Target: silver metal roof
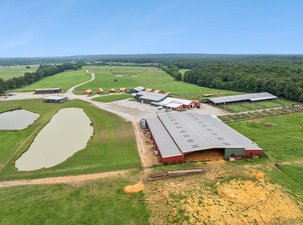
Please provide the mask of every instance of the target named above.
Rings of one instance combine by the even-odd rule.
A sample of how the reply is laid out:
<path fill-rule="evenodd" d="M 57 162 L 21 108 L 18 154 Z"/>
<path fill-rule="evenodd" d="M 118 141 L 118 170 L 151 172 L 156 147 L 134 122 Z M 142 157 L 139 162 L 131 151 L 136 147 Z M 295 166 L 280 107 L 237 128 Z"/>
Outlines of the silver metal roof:
<path fill-rule="evenodd" d="M 227 96 L 222 97 L 208 98 L 208 100 L 216 104 L 229 103 L 243 101 L 255 101 L 268 100 L 277 99 L 278 97 L 271 94 L 267 92 L 263 92 L 261 93 L 245 94 L 241 95 Z"/>
<path fill-rule="evenodd" d="M 167 157 L 179 155 L 180 152 L 184 153 L 219 148 L 219 149 L 238 148 L 242 148 L 248 150 L 263 150 L 252 141 L 241 134 L 224 123 L 215 116 L 198 114 L 196 113 L 169 113 L 167 114 L 162 114 L 155 118 L 151 118 L 147 119 L 148 126 L 149 126 L 161 153 L 162 157 Z"/>
<path fill-rule="evenodd" d="M 144 91 L 146 89 L 142 86 L 137 86 L 139 87 L 135 87 L 134 90 L 138 92 L 140 91 Z"/>
<path fill-rule="evenodd" d="M 35 91 L 40 91 L 53 90 L 61 90 L 61 88 L 41 88 L 39 89 L 35 89 Z"/>
<path fill-rule="evenodd" d="M 51 96 L 47 96 L 47 97 L 43 99 L 45 100 L 55 100 L 55 101 L 67 99 L 67 97 L 63 96 L 56 95 L 52 95 Z"/>
<path fill-rule="evenodd" d="M 167 94 L 157 93 L 151 92 L 141 91 L 136 94 L 136 95 L 140 97 L 138 98 L 143 100 L 157 101 L 161 101 L 165 99 L 168 95 Z"/>
<path fill-rule="evenodd" d="M 163 158 L 178 156 L 182 155 L 182 154 L 167 131 L 157 116 L 154 118 L 147 118 L 146 120 L 150 130 L 154 138 Z"/>
<path fill-rule="evenodd" d="M 255 143 L 244 136 L 227 125 L 217 118 L 213 116 L 209 115 L 205 115 L 194 113 L 171 113 L 167 114 L 163 114 L 158 116 L 169 133 L 179 148 L 183 153 L 216 148 L 243 148 L 247 150 L 262 150 Z"/>

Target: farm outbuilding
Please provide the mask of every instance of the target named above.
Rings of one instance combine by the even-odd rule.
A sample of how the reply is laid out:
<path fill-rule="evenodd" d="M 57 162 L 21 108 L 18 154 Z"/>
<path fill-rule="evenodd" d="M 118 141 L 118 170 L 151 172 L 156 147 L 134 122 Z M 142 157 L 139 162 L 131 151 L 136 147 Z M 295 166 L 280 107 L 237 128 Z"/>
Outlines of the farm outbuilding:
<path fill-rule="evenodd" d="M 104 94 L 104 90 L 101 88 L 100 88 L 95 92 L 98 94 Z"/>
<path fill-rule="evenodd" d="M 142 91 L 141 91 L 137 93 L 136 96 L 137 101 L 141 102 L 142 103 L 146 103 L 150 104 L 152 102 L 158 102 L 162 101 L 166 98 L 167 98 L 168 95 L 166 94 L 157 93 Z"/>
<path fill-rule="evenodd" d="M 45 88 L 41 89 L 37 89 L 35 90 L 35 94 L 46 94 L 59 93 L 61 92 L 61 88 Z"/>
<path fill-rule="evenodd" d="M 159 106 L 163 106 L 165 108 L 173 109 L 179 111 L 177 110 L 193 108 L 195 105 L 193 101 L 189 100 L 181 99 L 177 98 L 167 97 L 167 98 L 160 102 L 152 102 L 151 104 Z"/>
<path fill-rule="evenodd" d="M 166 113 L 153 118 L 146 118 L 147 125 L 150 131 L 151 137 L 158 152 L 162 163 L 178 163 L 184 161 L 197 161 L 212 160 L 227 159 L 231 156 L 246 157 L 251 157 L 255 156 L 260 157 L 262 154 L 262 149 L 253 142 L 227 125 L 217 118 L 213 116 L 194 113 Z"/>
<path fill-rule="evenodd" d="M 62 103 L 67 101 L 68 99 L 67 97 L 58 95 L 51 95 L 53 96 L 49 96 L 43 99 L 43 102 L 48 103 Z"/>
<path fill-rule="evenodd" d="M 261 93 L 256 93 L 239 95 L 229 96 L 219 97 L 209 98 L 205 101 L 207 102 L 218 105 L 223 104 L 233 103 L 240 102 L 253 102 L 269 100 L 273 100 L 279 98 L 267 92 L 263 92 Z"/>
<path fill-rule="evenodd" d="M 109 93 L 115 93 L 117 91 L 113 88 L 112 87 L 109 91 Z"/>
<path fill-rule="evenodd" d="M 85 94 L 89 95 L 93 93 L 94 92 L 90 89 L 88 89 L 84 91 L 84 95 Z"/>
<path fill-rule="evenodd" d="M 144 91 L 149 92 L 153 92 L 154 90 L 150 88 L 148 88 Z"/>
<path fill-rule="evenodd" d="M 123 87 L 121 88 L 120 89 L 121 94 L 122 93 L 126 93 L 127 89 Z"/>
<path fill-rule="evenodd" d="M 141 92 L 139 91 L 143 91 L 146 89 L 142 86 L 138 86 L 138 87 L 133 88 L 133 92 L 136 93 Z"/>

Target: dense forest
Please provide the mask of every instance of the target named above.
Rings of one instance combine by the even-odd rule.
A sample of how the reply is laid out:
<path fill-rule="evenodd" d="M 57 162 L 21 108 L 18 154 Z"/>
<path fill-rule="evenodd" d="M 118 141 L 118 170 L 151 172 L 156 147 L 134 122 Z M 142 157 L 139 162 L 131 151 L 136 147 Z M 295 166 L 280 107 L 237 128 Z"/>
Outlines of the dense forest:
<path fill-rule="evenodd" d="M 15 77 L 11 79 L 7 80 L 4 81 L 4 80 L 0 78 L 0 94 L 6 93 L 5 92 L 5 91 L 14 89 L 22 87 L 22 86 L 31 84 L 45 77 L 54 75 L 58 73 L 63 72 L 66 70 L 76 70 L 80 69 L 83 65 L 82 63 L 64 63 L 66 64 L 54 65 L 50 65 L 52 64 L 46 65 L 40 65 L 38 69 L 34 72 L 29 72 L 24 74 L 24 76 L 20 77 Z"/>
<path fill-rule="evenodd" d="M 261 64 L 210 64 L 199 66 L 199 67 L 186 72 L 184 76 L 184 81 L 206 87 L 238 91 L 251 92 L 259 92 L 266 91 L 278 96 L 293 100 L 303 101 L 303 67 L 292 65 L 287 66 L 283 65 Z"/>

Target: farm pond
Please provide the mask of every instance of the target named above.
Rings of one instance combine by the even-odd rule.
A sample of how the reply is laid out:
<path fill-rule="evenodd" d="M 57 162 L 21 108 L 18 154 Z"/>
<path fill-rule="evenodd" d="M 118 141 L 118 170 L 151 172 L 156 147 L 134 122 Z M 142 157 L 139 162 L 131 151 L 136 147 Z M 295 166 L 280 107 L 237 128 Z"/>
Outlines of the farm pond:
<path fill-rule="evenodd" d="M 50 121 L 37 135 L 27 151 L 22 154 L 20 158 L 16 160 L 15 166 L 18 171 L 31 171 L 55 166 L 63 162 L 77 152 L 85 148 L 89 140 L 93 134 L 93 127 L 91 126 L 91 122 L 89 118 L 83 110 L 79 108 L 65 108 L 60 110 L 54 115 Z"/>
<path fill-rule="evenodd" d="M 0 130 L 21 130 L 26 128 L 32 124 L 37 118 L 38 120 L 39 114 L 37 113 L 35 113 L 22 109 L 18 110 L 15 110 L 1 113 L 0 116 Z"/>

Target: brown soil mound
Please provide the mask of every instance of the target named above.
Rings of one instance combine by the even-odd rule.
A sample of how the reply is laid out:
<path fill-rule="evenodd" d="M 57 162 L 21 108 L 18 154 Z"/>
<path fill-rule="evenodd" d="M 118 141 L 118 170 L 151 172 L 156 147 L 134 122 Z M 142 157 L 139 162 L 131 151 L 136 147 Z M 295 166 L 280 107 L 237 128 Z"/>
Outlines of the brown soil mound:
<path fill-rule="evenodd" d="M 141 182 L 138 183 L 134 185 L 125 186 L 124 188 L 124 192 L 129 194 L 136 193 L 140 192 L 144 190 L 144 184 Z"/>
<path fill-rule="evenodd" d="M 205 176 L 198 175 L 189 177 L 178 178 L 151 182 L 146 184 L 145 193 L 151 213 L 151 224 L 181 224 L 185 225 L 190 224 L 240 224 L 265 224 L 303 224 L 303 215 L 301 210 L 301 206 L 278 185 L 272 184 L 265 180 L 265 174 L 258 171 L 249 171 L 250 176 L 245 175 L 237 177 L 232 177 L 226 174 L 222 174 L 221 177 L 211 180 Z"/>

